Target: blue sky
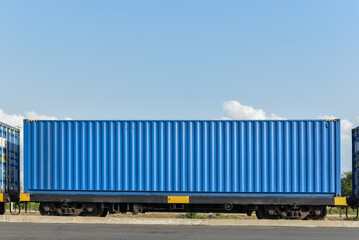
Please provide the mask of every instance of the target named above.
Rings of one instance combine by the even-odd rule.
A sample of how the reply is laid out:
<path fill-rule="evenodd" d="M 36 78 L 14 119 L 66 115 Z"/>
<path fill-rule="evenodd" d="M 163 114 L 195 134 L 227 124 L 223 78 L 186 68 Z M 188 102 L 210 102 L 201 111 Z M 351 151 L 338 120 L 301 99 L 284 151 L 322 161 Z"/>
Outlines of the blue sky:
<path fill-rule="evenodd" d="M 225 102 L 232 100 L 256 110 L 262 109 L 267 113 L 290 119 L 317 118 L 321 116 L 336 116 L 348 121 L 348 129 L 358 124 L 359 58 L 359 1 L 347 1 L 178 1 L 87 1 L 0 1 L 0 108 L 6 116 L 23 115 L 27 112 L 62 118 L 69 117 L 76 119 L 216 119 L 238 115 L 248 117 L 242 108 L 224 109 Z M 344 157 L 349 167 L 350 157 L 349 153 Z M 350 148 L 348 142 L 344 144 L 348 152 Z"/>

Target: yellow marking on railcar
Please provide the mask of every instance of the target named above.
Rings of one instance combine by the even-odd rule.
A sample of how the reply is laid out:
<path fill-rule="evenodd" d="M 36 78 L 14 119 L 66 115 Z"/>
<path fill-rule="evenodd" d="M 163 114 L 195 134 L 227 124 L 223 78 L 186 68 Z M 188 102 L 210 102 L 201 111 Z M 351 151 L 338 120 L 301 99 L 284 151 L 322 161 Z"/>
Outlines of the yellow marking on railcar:
<path fill-rule="evenodd" d="M 20 193 L 20 196 L 19 201 L 22 202 L 29 202 L 30 200 L 30 194 L 26 193 Z"/>
<path fill-rule="evenodd" d="M 336 119 L 326 119 L 326 122 L 338 122 L 340 120 Z"/>
<path fill-rule="evenodd" d="M 335 206 L 345 206 L 347 205 L 346 198 L 347 197 L 335 197 L 334 202 Z"/>
<path fill-rule="evenodd" d="M 168 196 L 168 203 L 183 204 L 189 204 L 189 196 Z"/>

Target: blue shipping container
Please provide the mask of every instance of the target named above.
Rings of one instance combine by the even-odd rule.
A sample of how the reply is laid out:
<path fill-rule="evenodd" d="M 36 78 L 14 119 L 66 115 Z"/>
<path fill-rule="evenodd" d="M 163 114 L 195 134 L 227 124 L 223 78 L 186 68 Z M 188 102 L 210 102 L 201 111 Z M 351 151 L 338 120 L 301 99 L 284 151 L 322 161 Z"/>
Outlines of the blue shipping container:
<path fill-rule="evenodd" d="M 353 180 L 352 185 L 353 183 L 353 194 L 355 198 L 359 198 L 359 127 L 358 127 L 352 130 L 352 166 Z"/>
<path fill-rule="evenodd" d="M 0 152 L 1 166 L 0 189 L 1 193 L 15 194 L 19 193 L 19 152 L 20 154 L 19 140 L 20 130 L 0 122 Z"/>
<path fill-rule="evenodd" d="M 24 120 L 24 193 L 31 193 L 144 194 L 203 195 L 259 196 L 319 196 L 332 197 L 340 195 L 340 120 L 282 120 L 248 121 L 127 121 L 79 121 L 75 120 L 33 121 Z"/>

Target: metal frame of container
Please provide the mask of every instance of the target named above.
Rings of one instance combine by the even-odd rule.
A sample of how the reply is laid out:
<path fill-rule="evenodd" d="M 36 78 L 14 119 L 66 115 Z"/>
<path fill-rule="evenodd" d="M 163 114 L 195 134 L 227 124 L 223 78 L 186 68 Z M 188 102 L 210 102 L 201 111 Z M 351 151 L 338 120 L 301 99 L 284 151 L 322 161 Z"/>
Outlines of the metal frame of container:
<path fill-rule="evenodd" d="M 224 120 L 159 120 L 155 121 L 143 120 L 102 121 L 98 120 L 83 121 L 79 120 L 24 120 L 24 173 L 23 192 L 19 197 L 20 202 L 34 201 L 40 203 L 40 214 L 55 215 L 105 216 L 107 213 L 156 211 L 227 212 L 252 214 L 254 210 L 258 218 L 273 219 L 283 218 L 320 220 L 326 216 L 326 206 L 346 205 L 346 197 L 340 197 L 340 120 L 248 120 L 244 121 Z"/>
<path fill-rule="evenodd" d="M 20 129 L 10 126 L 4 123 L 0 122 L 0 131 L 1 135 L 0 138 L 1 160 L 1 185 L 0 190 L 1 194 L 0 198 L 0 202 L 7 202 L 16 200 L 20 191 L 20 172 L 19 168 L 20 164 Z"/>
<path fill-rule="evenodd" d="M 237 204 L 292 204 L 335 205 L 335 197 L 340 196 L 340 120 L 294 120 L 240 121 L 188 121 L 139 121 L 79 121 L 75 120 L 65 121 L 38 121 L 24 120 L 24 135 L 25 151 L 24 162 L 25 166 L 24 193 L 29 194 L 32 201 L 52 201 L 56 200 L 67 201 L 145 202 L 154 203 L 168 203 L 168 195 L 189 196 L 189 203 L 198 204 L 225 203 L 229 202 Z M 179 135 L 188 130 L 193 141 L 201 141 L 200 134 L 206 135 L 206 131 L 188 129 L 190 125 L 196 126 L 208 124 L 212 126 L 220 126 L 215 131 L 220 131 L 219 142 L 225 151 L 230 147 L 225 145 L 225 141 L 230 142 L 232 137 L 228 126 L 232 124 L 238 128 L 242 124 L 251 124 L 250 133 L 247 133 L 249 141 L 256 145 L 260 141 L 262 132 L 256 132 L 256 128 L 261 124 L 269 131 L 272 131 L 271 124 L 278 124 L 278 137 L 288 149 L 295 149 L 305 142 L 304 138 L 296 138 L 302 134 L 308 134 L 310 154 L 314 154 L 314 158 L 330 157 L 330 163 L 323 159 L 324 168 L 314 169 L 321 177 L 316 176 L 314 172 L 310 175 L 315 186 L 309 186 L 310 192 L 288 190 L 263 192 L 256 190 L 256 186 L 251 186 L 245 191 L 229 191 L 224 188 L 229 187 L 222 184 L 222 191 L 187 191 L 176 191 L 176 186 L 168 190 L 141 191 L 139 186 L 136 190 L 100 188 L 83 189 L 74 187 L 76 183 L 71 181 L 81 181 L 78 176 L 60 172 L 64 176 L 56 181 L 67 181 L 64 177 L 69 177 L 72 188 L 56 188 L 45 186 L 49 181 L 45 183 L 41 177 L 30 178 L 30 171 L 43 172 L 47 177 L 51 172 L 46 173 L 45 167 L 52 168 L 44 163 L 45 155 L 51 151 L 45 149 L 52 144 L 55 152 L 62 151 L 75 162 L 70 163 L 75 164 L 70 171 L 79 166 L 80 162 L 77 161 L 73 154 L 81 154 L 81 150 L 72 145 L 86 136 L 86 132 L 81 130 L 91 124 L 93 133 L 99 138 L 94 140 L 97 149 L 104 147 L 102 153 L 96 152 L 97 156 L 104 154 L 101 158 L 106 162 L 111 156 L 110 150 L 114 150 L 112 145 L 105 145 L 113 140 L 114 134 L 113 130 L 107 131 L 111 124 L 124 124 L 140 138 L 156 138 L 156 136 L 146 134 L 151 131 L 148 126 L 163 123 L 163 127 L 171 126 L 165 134 Z M 57 124 L 69 124 L 69 128 L 56 129 L 61 135 L 51 141 L 53 128 Z M 127 134 L 129 144 L 148 144 L 149 141 L 139 141 Z M 286 161 L 290 161 L 291 153 L 286 152 Z M 29 154 L 40 154 L 30 161 Z M 171 151 L 176 151 L 176 146 L 171 142 Z M 96 170 L 96 175 L 106 167 L 98 165 L 101 170 Z M 56 149 L 56 145 L 62 142 L 61 149 Z M 207 188 L 197 184 L 197 189 Z M 262 154 L 255 149 L 254 154 Z M 297 176 L 293 181 L 301 181 Z M 67 149 L 75 151 L 68 154 Z M 31 144 L 37 144 L 35 150 Z M 318 148 L 323 152 L 314 152 Z M 178 129 L 171 133 L 173 127 Z M 305 169 L 299 170 L 307 174 Z M 317 162 L 316 168 L 322 163 Z M 273 137 L 269 132 L 267 137 Z M 313 133 L 314 139 L 309 138 Z M 124 176 L 129 174 L 123 171 Z M 294 188 L 299 187 L 294 183 Z M 308 124 L 308 128 L 302 126 Z M 37 163 L 41 163 L 39 169 Z M 136 176 L 141 177 L 135 171 Z M 229 180 L 223 178 L 223 182 Z M 298 158 L 294 157 L 298 162 Z"/>

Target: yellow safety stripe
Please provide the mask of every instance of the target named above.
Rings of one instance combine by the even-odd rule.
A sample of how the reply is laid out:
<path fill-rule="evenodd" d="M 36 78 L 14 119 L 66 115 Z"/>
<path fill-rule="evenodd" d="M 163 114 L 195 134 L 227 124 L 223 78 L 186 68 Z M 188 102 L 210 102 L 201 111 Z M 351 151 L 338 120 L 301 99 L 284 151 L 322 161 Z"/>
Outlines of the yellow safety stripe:
<path fill-rule="evenodd" d="M 180 204 L 180 203 L 184 204 L 188 204 L 189 202 L 189 196 L 168 196 L 168 203 L 173 203 Z"/>
<path fill-rule="evenodd" d="M 346 198 L 347 197 L 335 197 L 334 202 L 335 206 L 345 206 L 347 205 Z"/>
<path fill-rule="evenodd" d="M 26 193 L 20 193 L 19 201 L 22 202 L 29 202 L 30 200 L 30 194 Z"/>

